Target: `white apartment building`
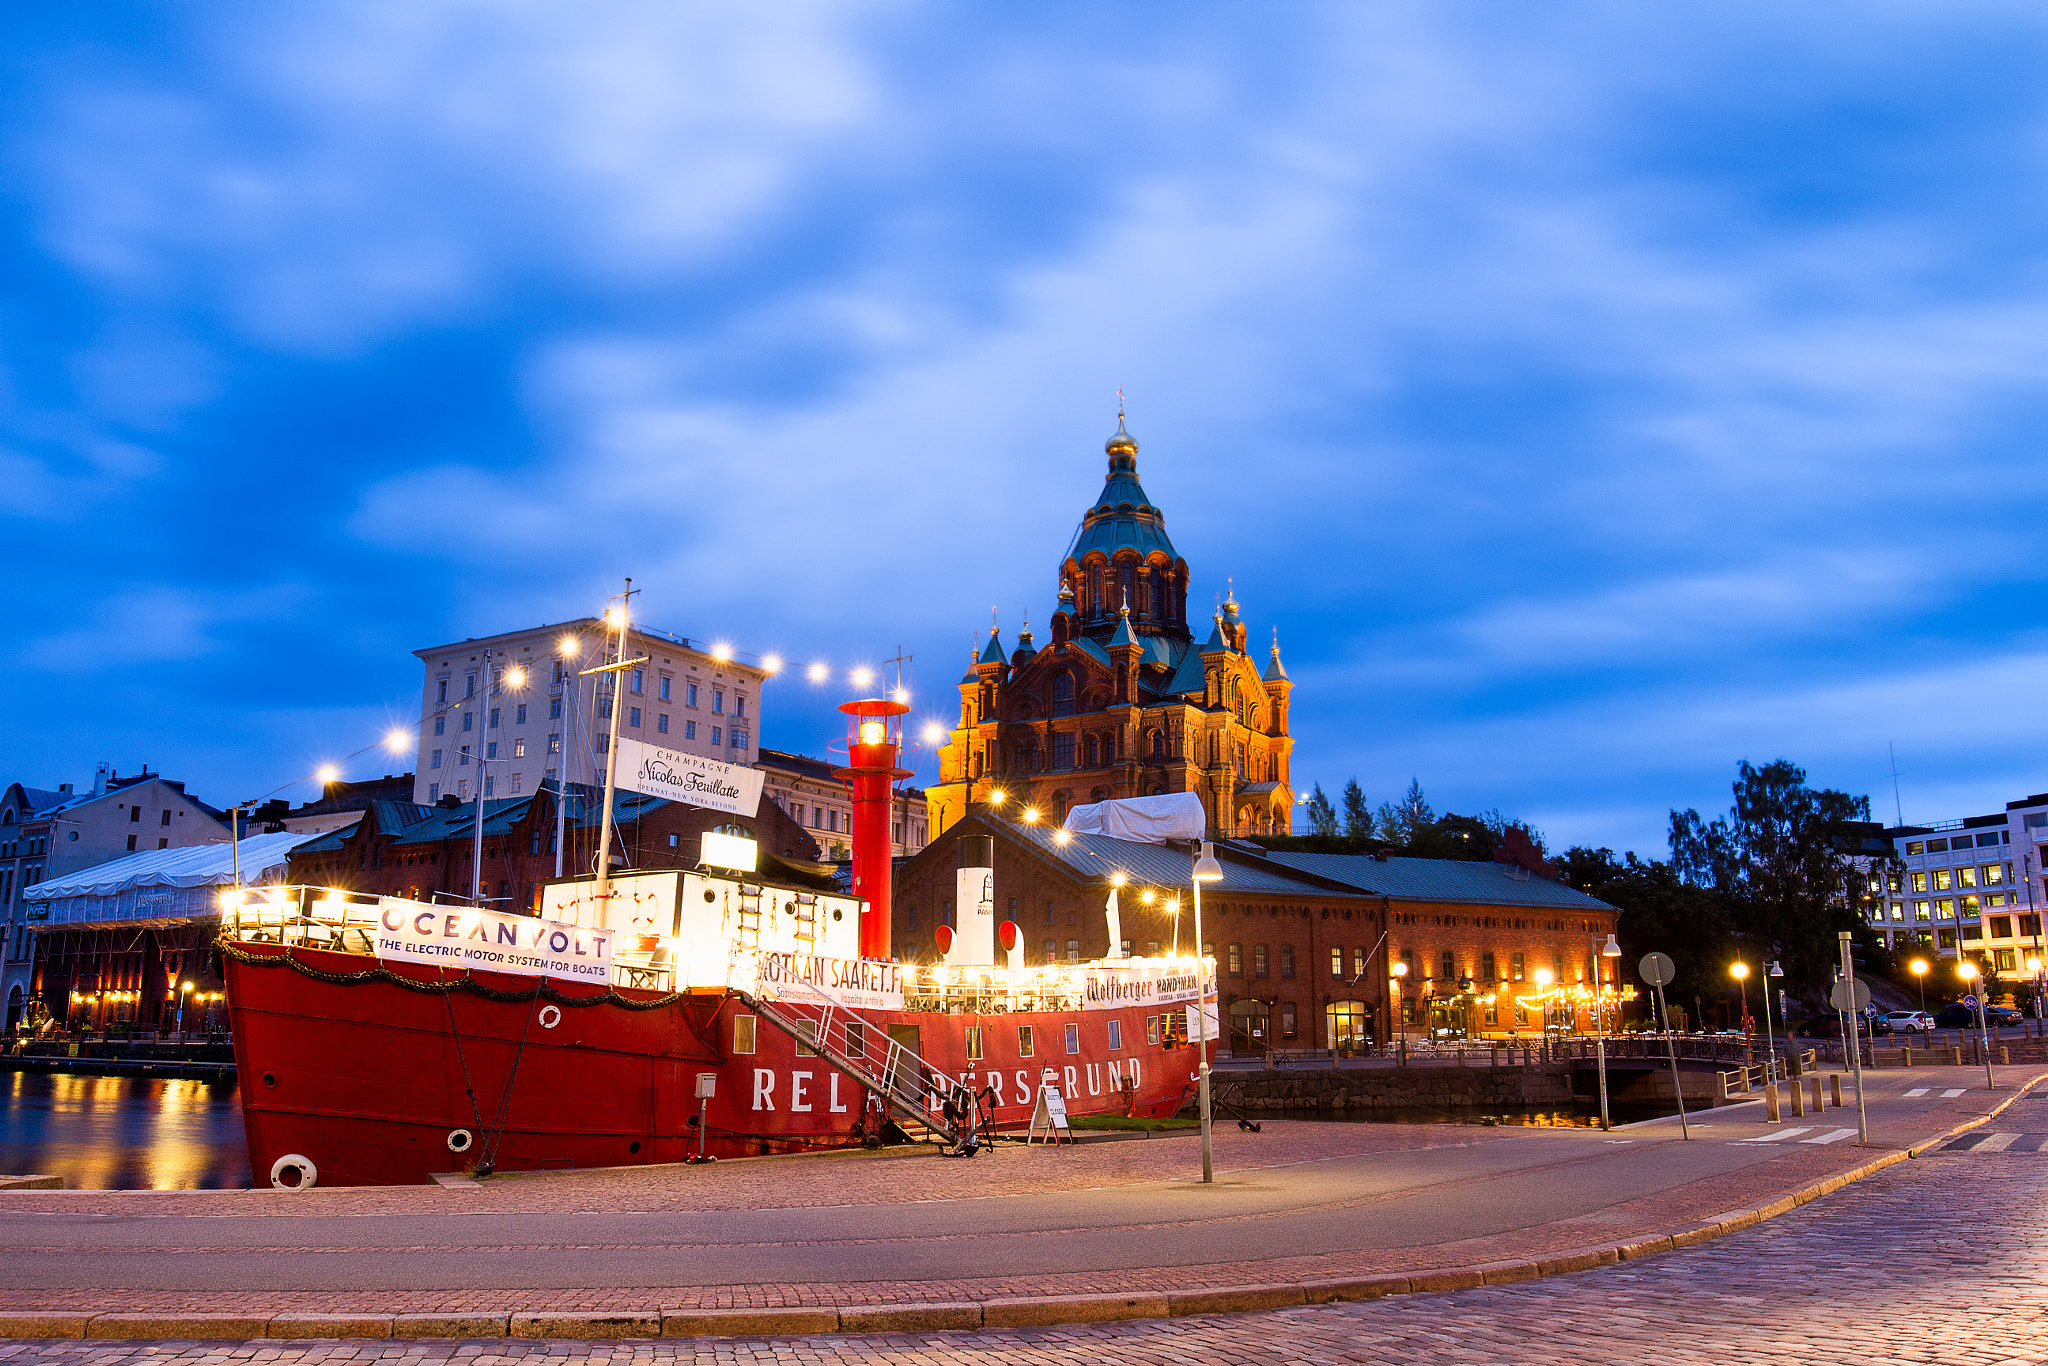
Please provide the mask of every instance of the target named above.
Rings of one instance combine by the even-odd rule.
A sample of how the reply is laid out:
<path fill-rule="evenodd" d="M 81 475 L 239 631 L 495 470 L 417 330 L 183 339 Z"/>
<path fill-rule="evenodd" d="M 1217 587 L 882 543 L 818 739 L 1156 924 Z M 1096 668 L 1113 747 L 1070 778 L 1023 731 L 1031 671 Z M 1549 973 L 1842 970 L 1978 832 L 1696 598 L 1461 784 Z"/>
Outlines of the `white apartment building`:
<path fill-rule="evenodd" d="M 2048 792 L 2009 803 L 2005 812 L 1887 830 L 1900 867 L 1871 880 L 1871 890 L 1878 898 L 1870 919 L 1894 952 L 1922 951 L 1953 960 L 1960 952 L 1986 961 L 2000 976 L 2024 975 L 2027 958 L 2043 956 L 2042 908 L 2048 900 Z"/>
<path fill-rule="evenodd" d="M 757 755 L 764 687 L 773 674 L 763 667 L 720 656 L 713 644 L 636 626 L 628 630 L 627 657 L 646 657 L 646 663 L 621 674 L 584 677 L 579 671 L 609 660 L 615 637 L 598 618 L 586 618 L 414 651 L 425 667 L 413 799 L 427 805 L 448 797 L 467 802 L 479 789 L 489 798 L 531 794 L 544 778 L 602 785 L 612 706 L 620 706 L 620 736 L 738 764 L 752 764 Z"/>
<path fill-rule="evenodd" d="M 835 776 L 836 766 L 808 756 L 768 749 L 761 750 L 756 766 L 766 773 L 762 793 L 812 834 L 819 847 L 821 860 L 836 861 L 850 859 L 852 802 L 844 782 Z M 892 853 L 899 857 L 919 853 L 928 842 L 925 794 L 919 789 L 906 787 L 897 789 L 892 801 L 891 828 Z"/>

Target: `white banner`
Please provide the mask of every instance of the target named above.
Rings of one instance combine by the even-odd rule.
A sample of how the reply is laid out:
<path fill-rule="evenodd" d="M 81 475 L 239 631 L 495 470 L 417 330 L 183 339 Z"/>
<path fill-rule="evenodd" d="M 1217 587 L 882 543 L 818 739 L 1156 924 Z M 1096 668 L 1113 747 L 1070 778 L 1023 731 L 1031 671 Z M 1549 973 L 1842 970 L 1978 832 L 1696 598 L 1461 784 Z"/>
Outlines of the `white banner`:
<path fill-rule="evenodd" d="M 1133 1006 L 1150 1007 L 1196 1001 L 1202 995 L 1197 965 L 1191 960 L 1144 965 L 1141 960 L 1125 960 L 1139 964 L 1131 967 L 1083 970 L 1078 973 L 1085 1009 L 1115 1009 Z M 1214 978 L 1211 974 L 1210 984 L 1213 995 Z"/>
<path fill-rule="evenodd" d="M 759 993 L 766 998 L 879 1010 L 903 1010 L 905 1002 L 902 969 L 898 964 L 873 960 L 835 958 L 792 952 L 769 951 L 758 953 L 756 965 Z"/>
<path fill-rule="evenodd" d="M 757 814 L 765 776 L 763 771 L 620 737 L 615 758 L 617 787 L 646 795 L 664 798 L 696 806 L 751 817 Z"/>
<path fill-rule="evenodd" d="M 557 978 L 603 985 L 610 983 L 612 931 L 472 908 L 433 905 L 395 898 L 380 898 L 376 953 L 378 957 L 527 976 Z"/>

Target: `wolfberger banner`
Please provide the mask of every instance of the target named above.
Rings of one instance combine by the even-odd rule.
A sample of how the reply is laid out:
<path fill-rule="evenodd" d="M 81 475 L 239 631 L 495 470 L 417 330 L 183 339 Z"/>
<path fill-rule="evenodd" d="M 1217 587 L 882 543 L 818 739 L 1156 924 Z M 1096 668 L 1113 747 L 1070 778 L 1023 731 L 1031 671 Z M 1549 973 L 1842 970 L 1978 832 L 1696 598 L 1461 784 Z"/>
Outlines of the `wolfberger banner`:
<path fill-rule="evenodd" d="M 610 983 L 612 931 L 472 908 L 433 905 L 395 898 L 379 898 L 377 956 L 443 966 L 602 984 Z"/>
<path fill-rule="evenodd" d="M 895 963 L 821 956 L 794 952 L 762 951 L 757 956 L 758 983 L 762 994 L 772 999 L 834 1004 L 845 1007 L 886 1010 L 903 1010 L 905 1001 L 901 966 Z"/>
<path fill-rule="evenodd" d="M 1082 970 L 1079 974 L 1085 1009 L 1110 1009 L 1131 1006 L 1155 1006 L 1197 1001 L 1201 994 L 1201 980 L 1194 965 L 1140 966 L 1101 970 Z"/>
<path fill-rule="evenodd" d="M 667 749 L 622 737 L 618 742 L 616 761 L 617 784 L 620 788 L 697 806 L 751 817 L 757 815 L 765 774 L 760 770 L 714 760 L 703 756 Z"/>

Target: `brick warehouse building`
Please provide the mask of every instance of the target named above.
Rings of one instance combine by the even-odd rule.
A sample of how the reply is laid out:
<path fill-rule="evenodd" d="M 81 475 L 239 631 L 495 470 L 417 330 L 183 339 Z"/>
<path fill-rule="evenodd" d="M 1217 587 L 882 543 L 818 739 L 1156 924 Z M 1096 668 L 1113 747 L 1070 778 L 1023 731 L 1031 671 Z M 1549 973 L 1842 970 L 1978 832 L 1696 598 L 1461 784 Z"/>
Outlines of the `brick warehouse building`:
<path fill-rule="evenodd" d="M 1291 687 L 1275 644 L 1263 669 L 1251 658 L 1234 594 L 1217 611 L 1199 646 L 1187 613 L 1191 570 L 1167 536 L 1162 513 L 1137 481 L 1136 446 L 1119 415 L 1119 428 L 1106 444 L 1109 474 L 1058 569 L 1059 601 L 1046 647 L 1037 647 L 1028 624 L 1007 656 L 995 630 L 960 682 L 961 714 L 940 754 L 940 780 L 928 790 L 931 831 L 946 829 L 997 790 L 1058 825 L 1069 807 L 1106 799 L 1191 791 L 1200 795 L 1212 831 L 1245 835 L 1287 833 L 1292 817 L 1288 715 Z"/>
<path fill-rule="evenodd" d="M 401 801 L 374 801 L 356 824 L 301 845 L 292 852 L 286 881 L 423 900 L 439 897 L 468 900 L 476 824 L 476 803 L 431 806 Z M 780 879 L 816 878 L 818 870 L 802 866 L 817 858 L 817 843 L 776 805 L 763 801 L 755 817 L 748 818 L 623 791 L 616 797 L 615 842 L 631 869 L 695 865 L 703 832 L 716 828 L 757 839 L 764 873 Z M 483 875 L 488 903 L 499 909 L 532 910 L 545 881 L 554 876 L 556 831 L 555 788 L 551 779 L 535 794 L 485 802 Z M 600 793 L 573 782 L 569 786 L 568 847 L 562 862 L 565 876 L 591 872 L 600 828 Z"/>
<path fill-rule="evenodd" d="M 1203 890 L 1205 946 L 1219 966 L 1219 1012 L 1232 1052 L 1257 1052 L 1269 1048 L 1338 1048 L 1440 1030 L 1496 1036 L 1541 1032 L 1545 1010 L 1535 978 L 1540 968 L 1551 973 L 1550 1016 L 1580 1029 L 1593 1026 L 1586 1001 L 1599 946 L 1614 928 L 1616 909 L 1521 867 L 1503 864 L 1337 855 L 1270 854 L 1239 841 L 1216 846 L 1225 878 Z M 934 962 L 936 925 L 955 924 L 956 841 L 965 833 L 995 836 L 996 919 L 1018 922 L 1029 962 L 1089 960 L 1108 952 L 1105 906 L 1115 873 L 1128 879 L 1119 896 L 1122 936 L 1130 952 L 1147 955 L 1173 952 L 1176 919 L 1165 906 L 1178 897 L 1181 951 L 1192 950 L 1191 852 L 1010 822 L 978 807 L 900 869 L 892 914 L 893 952 L 906 961 Z"/>

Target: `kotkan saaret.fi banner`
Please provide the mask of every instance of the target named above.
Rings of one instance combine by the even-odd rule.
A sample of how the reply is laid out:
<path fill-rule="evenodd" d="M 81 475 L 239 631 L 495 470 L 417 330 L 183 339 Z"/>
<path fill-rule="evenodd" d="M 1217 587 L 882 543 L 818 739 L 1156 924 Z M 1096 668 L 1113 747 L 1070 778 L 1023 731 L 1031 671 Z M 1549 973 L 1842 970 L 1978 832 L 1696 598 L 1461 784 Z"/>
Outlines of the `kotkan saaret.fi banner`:
<path fill-rule="evenodd" d="M 750 817 L 756 815 L 766 774 L 760 770 L 664 748 L 622 737 L 617 742 L 616 766 L 618 787 L 643 794 Z"/>

